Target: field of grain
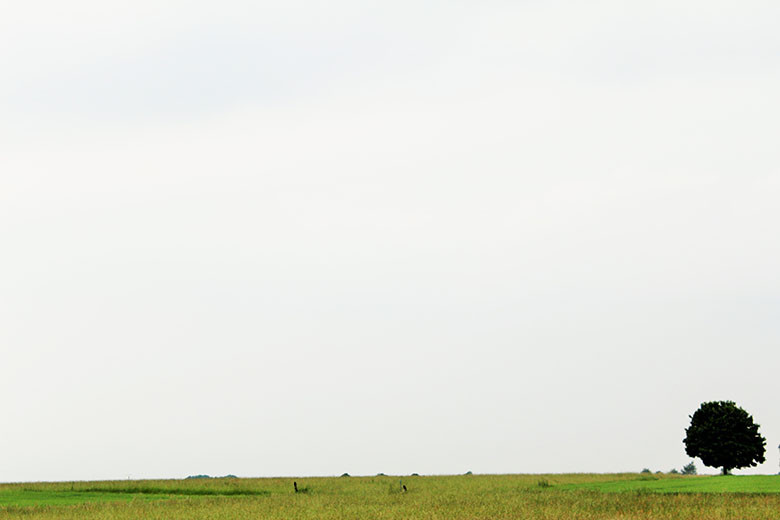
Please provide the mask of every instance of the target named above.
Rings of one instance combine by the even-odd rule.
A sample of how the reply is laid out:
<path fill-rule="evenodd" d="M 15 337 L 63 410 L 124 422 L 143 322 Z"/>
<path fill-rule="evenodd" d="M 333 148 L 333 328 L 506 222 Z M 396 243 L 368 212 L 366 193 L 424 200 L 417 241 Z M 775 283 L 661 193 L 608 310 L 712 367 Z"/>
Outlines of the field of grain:
<path fill-rule="evenodd" d="M 16 484 L 0 484 L 0 518 L 18 519 L 241 519 L 245 518 L 292 519 L 515 519 L 757 519 L 780 518 L 780 476 L 687 477 L 655 474 L 572 474 L 568 475 L 503 475 L 338 477 L 322 478 L 205 479 Z M 300 492 L 294 492 L 293 481 L 297 481 Z"/>

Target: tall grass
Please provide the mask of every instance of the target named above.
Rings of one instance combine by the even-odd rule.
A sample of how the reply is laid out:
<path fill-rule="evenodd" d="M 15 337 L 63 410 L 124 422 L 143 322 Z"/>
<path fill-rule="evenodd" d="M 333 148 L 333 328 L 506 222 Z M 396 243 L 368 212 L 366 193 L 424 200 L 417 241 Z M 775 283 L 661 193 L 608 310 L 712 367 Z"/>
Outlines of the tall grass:
<path fill-rule="evenodd" d="M 462 520 L 489 519 L 504 520 L 521 518 L 538 519 L 648 519 L 715 520 L 728 518 L 750 520 L 780 517 L 780 494 L 685 493 L 669 494 L 630 491 L 613 493 L 574 487 L 611 482 L 638 482 L 638 474 L 606 475 L 582 475 L 494 475 L 403 477 L 407 493 L 388 492 L 391 486 L 397 490 L 399 477 L 387 476 L 342 478 L 232 479 L 232 483 L 216 481 L 128 481 L 26 484 L 0 485 L 0 494 L 33 491 L 62 494 L 92 491 L 144 496 L 146 489 L 165 496 L 160 500 L 141 500 L 102 502 L 66 506 L 0 507 L 1 519 L 152 519 L 287 519 L 443 519 Z M 687 477 L 660 475 L 657 481 L 679 482 L 716 477 Z M 293 480 L 309 489 L 308 493 L 294 493 Z"/>

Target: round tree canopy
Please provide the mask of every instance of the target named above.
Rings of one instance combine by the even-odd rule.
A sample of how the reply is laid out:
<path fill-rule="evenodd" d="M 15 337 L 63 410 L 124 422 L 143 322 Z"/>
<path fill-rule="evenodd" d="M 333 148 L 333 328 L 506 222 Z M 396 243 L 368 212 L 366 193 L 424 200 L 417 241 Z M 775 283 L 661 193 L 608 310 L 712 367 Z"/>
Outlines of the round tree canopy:
<path fill-rule="evenodd" d="M 706 466 L 722 468 L 723 474 L 728 474 L 733 468 L 751 467 L 764 462 L 765 445 L 766 441 L 758 432 L 759 425 L 754 423 L 753 418 L 744 410 L 731 401 L 704 402 L 691 417 L 691 425 L 686 431 L 684 442 L 688 456 L 700 458 Z"/>

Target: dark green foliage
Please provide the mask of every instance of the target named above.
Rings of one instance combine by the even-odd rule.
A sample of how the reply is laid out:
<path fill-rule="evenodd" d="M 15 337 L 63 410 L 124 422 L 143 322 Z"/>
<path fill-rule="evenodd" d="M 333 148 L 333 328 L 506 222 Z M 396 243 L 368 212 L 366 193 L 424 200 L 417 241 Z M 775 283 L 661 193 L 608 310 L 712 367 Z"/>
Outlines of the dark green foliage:
<path fill-rule="evenodd" d="M 341 477 L 350 477 L 350 475 L 346 472 L 342 474 Z"/>
<path fill-rule="evenodd" d="M 684 475 L 697 475 L 697 469 L 693 461 L 690 462 L 690 463 L 682 467 L 681 474 Z"/>
<path fill-rule="evenodd" d="M 668 472 L 671 474 L 679 474 L 678 470 L 674 468 L 673 468 Z"/>
<path fill-rule="evenodd" d="M 752 417 L 744 410 L 731 401 L 704 402 L 691 417 L 691 425 L 686 430 L 686 437 L 683 441 L 688 456 L 700 458 L 706 466 L 722 468 L 722 474 L 727 475 L 732 469 L 755 466 L 765 461 L 764 453 L 766 440 L 758 432 L 759 425 L 755 424 Z"/>
<path fill-rule="evenodd" d="M 651 473 L 651 470 L 647 468 L 643 468 L 640 473 Z"/>

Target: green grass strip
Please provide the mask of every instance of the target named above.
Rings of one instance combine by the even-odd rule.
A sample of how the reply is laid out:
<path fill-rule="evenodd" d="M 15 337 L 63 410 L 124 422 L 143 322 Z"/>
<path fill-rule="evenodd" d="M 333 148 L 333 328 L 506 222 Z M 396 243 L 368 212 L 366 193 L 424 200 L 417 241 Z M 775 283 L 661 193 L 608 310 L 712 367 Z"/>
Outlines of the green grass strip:
<path fill-rule="evenodd" d="M 604 482 L 580 483 L 559 485 L 554 488 L 562 490 L 566 489 L 570 490 L 581 489 L 612 493 L 621 492 L 688 493 L 735 493 L 758 494 L 775 494 L 780 493 L 780 475 L 753 475 L 737 476 L 731 475 L 729 476 L 690 476 L 675 478 L 656 479 L 644 477 L 632 480 L 619 480 Z"/>

